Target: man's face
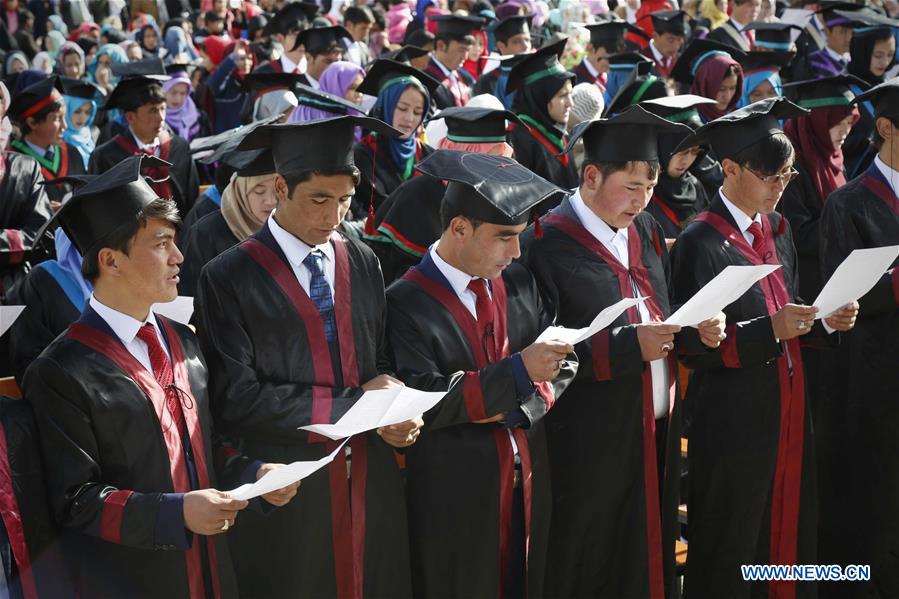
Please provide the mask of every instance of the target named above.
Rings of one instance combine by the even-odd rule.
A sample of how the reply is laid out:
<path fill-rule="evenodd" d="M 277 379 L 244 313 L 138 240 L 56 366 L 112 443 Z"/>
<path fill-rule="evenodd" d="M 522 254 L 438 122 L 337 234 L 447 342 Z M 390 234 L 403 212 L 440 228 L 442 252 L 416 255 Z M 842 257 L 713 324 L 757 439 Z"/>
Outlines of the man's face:
<path fill-rule="evenodd" d="M 163 132 L 166 112 L 166 103 L 162 102 L 158 104 L 145 104 L 134 110 L 125 113 L 126 120 L 134 134 L 144 143 L 150 144 Z"/>
<path fill-rule="evenodd" d="M 59 110 L 49 113 L 43 122 L 39 122 L 29 117 L 26 121 L 31 130 L 27 137 L 37 145 L 44 147 L 48 147 L 52 145 L 58 145 L 62 143 L 62 136 L 66 126 L 65 120 L 66 110 L 65 105 L 62 105 Z"/>
<path fill-rule="evenodd" d="M 296 185 L 288 199 L 287 183 L 281 175 L 276 178 L 275 187 L 279 205 L 276 215 L 277 223 L 309 245 L 319 245 L 325 243 L 340 224 L 348 211 L 354 192 L 353 178 L 347 175 L 327 176 L 313 175 L 310 180 Z"/>
<path fill-rule="evenodd" d="M 531 51 L 532 47 L 530 32 L 526 31 L 509 37 L 505 43 L 498 41 L 496 43 L 497 48 L 502 55 L 511 55 L 527 53 Z"/>
<path fill-rule="evenodd" d="M 333 63 L 342 59 L 343 52 L 340 47 L 334 46 L 321 54 L 309 55 L 311 58 L 307 65 L 307 73 L 317 80 L 320 79 L 325 70 Z"/>
<path fill-rule="evenodd" d="M 767 173 L 755 172 L 746 166 L 739 165 L 729 159 L 725 159 L 722 165 L 725 171 L 725 176 L 734 178 L 736 188 L 740 190 L 740 208 L 750 215 L 757 213 L 768 214 L 774 212 L 788 182 L 783 179 L 776 178 L 769 182 L 761 180 L 774 173 Z M 784 174 L 792 170 L 792 164 L 786 164 L 775 174 Z"/>
<path fill-rule="evenodd" d="M 594 46 L 588 43 L 587 54 L 588 59 L 594 68 L 600 73 L 607 73 L 610 69 L 610 63 L 605 57 L 609 56 L 611 53 L 607 47 L 603 46 Z"/>
<path fill-rule="evenodd" d="M 651 178 L 648 164 L 644 162 L 637 162 L 629 169 L 618 171 L 605 178 L 595 166 L 589 164 L 585 170 L 585 182 L 586 194 L 582 192 L 590 207 L 605 223 L 616 228 L 627 228 L 647 205 L 657 182 L 657 178 Z"/>
<path fill-rule="evenodd" d="M 358 23 L 351 23 L 346 25 L 345 27 L 352 37 L 355 42 L 367 41 L 372 27 L 372 23 L 366 22 L 362 22 Z"/>
<path fill-rule="evenodd" d="M 115 260 L 118 276 L 122 277 L 123 289 L 128 289 L 134 299 L 145 305 L 173 301 L 177 296 L 179 266 L 183 261 L 183 256 L 174 243 L 175 229 L 169 222 L 159 219 L 150 219 L 145 226 L 140 229 L 132 240 L 128 253 L 111 250 Z"/>
<path fill-rule="evenodd" d="M 207 20 L 206 25 L 207 32 L 212 35 L 218 35 L 222 33 L 224 29 L 224 20 Z"/>
<path fill-rule="evenodd" d="M 450 40 L 448 43 L 442 40 L 437 42 L 437 59 L 450 70 L 455 70 L 461 67 L 464 63 L 473 44 L 469 41 Z"/>
<path fill-rule="evenodd" d="M 495 279 L 516 259 L 520 256 L 519 234 L 527 227 L 526 223 L 518 225 L 500 225 L 482 222 L 476 229 L 466 217 L 458 217 L 451 222 L 452 233 L 460 242 L 459 258 L 464 271 L 468 274 L 486 279 Z"/>
<path fill-rule="evenodd" d="M 736 21 L 745 25 L 757 20 L 761 7 L 761 0 L 748 0 L 741 4 L 734 4 L 732 16 Z"/>
<path fill-rule="evenodd" d="M 654 44 L 661 54 L 667 58 L 672 58 L 676 56 L 678 51 L 684 42 L 684 37 L 676 35 L 672 33 L 664 33 L 662 34 L 656 34 L 654 38 Z"/>
<path fill-rule="evenodd" d="M 825 33 L 828 46 L 838 54 L 844 54 L 849 52 L 851 42 L 853 34 L 853 27 L 838 25 L 831 28 L 825 28 Z"/>

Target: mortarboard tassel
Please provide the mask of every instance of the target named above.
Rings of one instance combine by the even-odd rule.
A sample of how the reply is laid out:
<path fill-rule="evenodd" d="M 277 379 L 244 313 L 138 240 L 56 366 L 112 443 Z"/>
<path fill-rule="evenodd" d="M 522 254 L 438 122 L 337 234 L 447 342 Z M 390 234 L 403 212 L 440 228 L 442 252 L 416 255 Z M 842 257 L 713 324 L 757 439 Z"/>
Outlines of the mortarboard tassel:
<path fill-rule="evenodd" d="M 375 212 L 373 206 L 374 189 L 375 184 L 373 180 L 369 182 L 371 190 L 368 214 L 365 222 L 364 231 L 364 235 L 370 237 L 377 236 L 377 231 L 375 227 Z M 372 158 L 372 178 L 374 179 L 375 167 L 375 157 L 377 153 L 377 148 L 376 145 L 373 149 Z"/>

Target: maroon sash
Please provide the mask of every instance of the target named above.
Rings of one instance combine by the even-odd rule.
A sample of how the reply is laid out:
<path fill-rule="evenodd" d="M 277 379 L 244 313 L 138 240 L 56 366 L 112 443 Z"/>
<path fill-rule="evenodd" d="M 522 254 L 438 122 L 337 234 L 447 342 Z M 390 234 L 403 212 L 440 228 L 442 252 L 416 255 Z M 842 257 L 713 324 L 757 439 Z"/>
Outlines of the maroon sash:
<path fill-rule="evenodd" d="M 4 429 L 0 425 L 0 481 L 5 481 L 0 490 L 0 517 L 7 532 L 12 552 L 13 560 L 16 565 L 23 594 L 25 599 L 37 599 L 38 596 L 33 572 L 31 566 L 23 524 L 12 484 L 12 473 L 8 459 L 8 448 Z"/>
<path fill-rule="evenodd" d="M 141 170 L 144 176 L 151 178 L 155 182 L 150 182 L 151 188 L 161 197 L 165 199 L 173 199 L 172 184 L 170 178 L 170 168 L 166 166 L 154 167 L 143 166 Z M 114 139 L 118 145 L 131 155 L 152 155 L 138 148 L 131 134 L 119 134 Z M 170 150 L 170 135 L 164 130 L 159 136 L 160 141 L 158 158 L 168 161 Z"/>
<path fill-rule="evenodd" d="M 106 357 L 128 376 L 147 395 L 157 417 L 168 453 L 173 490 L 179 494 L 192 491 L 181 437 L 166 403 L 166 390 L 159 385 L 155 378 L 121 343 L 102 331 L 91 326 L 75 322 L 66 332 L 67 337 Z M 156 315 L 157 322 L 163 327 L 168 341 L 175 384 L 188 401 L 182 401 L 182 409 L 194 458 L 200 488 L 210 488 L 203 437 L 196 402 L 191 392 L 186 363 L 180 339 L 167 318 Z M 125 504 L 130 496 L 130 491 L 117 491 L 107 496 L 101 516 L 101 537 L 114 542 L 120 538 L 120 527 Z M 196 542 L 185 552 L 190 595 L 194 597 L 204 596 L 204 584 L 200 542 Z M 206 542 L 213 586 L 213 595 L 217 598 L 221 596 L 214 537 L 197 537 Z"/>
<path fill-rule="evenodd" d="M 642 434 L 648 558 L 648 577 L 651 597 L 664 597 L 664 587 L 661 528 L 655 422 L 651 369 L 648 363 L 644 365 L 642 377 Z M 556 213 L 550 213 L 544 220 L 545 225 L 556 228 L 595 254 L 612 268 L 618 280 L 621 298 L 634 297 L 631 279 L 635 282 L 641 295 L 646 297 L 646 305 L 652 318 L 661 320 L 663 315 L 655 296 L 648 272 L 642 261 L 642 242 L 633 222 L 628 228 L 628 254 L 629 268 L 625 268 L 619 260 L 579 222 Z M 669 390 L 669 417 L 672 411 L 677 369 L 672 351 L 667 360 L 671 383 Z M 629 324 L 636 324 L 642 321 L 635 305 L 626 311 Z M 608 339 L 600 333 L 595 338 Z"/>
<path fill-rule="evenodd" d="M 805 406 L 804 371 L 798 337 L 784 342 L 785 354 L 777 359 L 781 403 L 777 458 L 771 508 L 770 560 L 772 564 L 791 565 L 796 564 L 804 435 L 804 410 Z M 706 211 L 698 215 L 696 220 L 707 224 L 715 229 L 753 265 L 768 264 L 779 264 L 773 230 L 767 217 L 760 220 L 765 235 L 766 245 L 764 257 L 759 257 L 739 231 L 721 215 Z M 773 315 L 790 301 L 782 269 L 778 269 L 766 277 L 760 285 L 764 293 L 769 315 Z M 770 598 L 775 599 L 794 599 L 796 592 L 795 581 L 771 581 L 769 585 Z M 793 373 L 791 378 L 787 354 L 792 362 Z"/>
<path fill-rule="evenodd" d="M 341 451 L 329 465 L 329 477 L 331 496 L 332 540 L 335 566 L 335 577 L 338 598 L 362 597 L 363 593 L 367 463 L 366 435 L 362 434 L 351 438 L 352 458 L 352 489 L 348 488 L 346 455 Z M 323 321 L 320 313 L 299 283 L 291 268 L 270 248 L 256 238 L 250 238 L 238 246 L 267 271 L 292 304 L 303 321 L 309 345 L 317 385 L 313 387 L 312 424 L 330 423 L 332 411 L 332 390 L 336 384 L 332 362 Z M 341 362 L 341 369 L 344 385 L 355 388 L 361 385 L 357 363 L 355 342 L 353 333 L 349 260 L 345 242 L 336 232 L 329 238 L 335 251 L 335 289 L 334 306 Z M 327 452 L 337 448 L 337 443 L 319 435 L 309 433 L 309 443 L 325 443 Z"/>
<path fill-rule="evenodd" d="M 869 173 L 862 179 L 862 184 L 879 198 L 899 216 L 899 200 L 890 187 L 882 181 L 871 174 L 869 169 Z M 877 168 L 873 164 L 871 168 Z"/>
<path fill-rule="evenodd" d="M 507 298 L 505 285 L 501 276 L 491 281 L 494 331 L 491 338 L 485 329 L 465 307 L 457 295 L 442 285 L 413 268 L 404 273 L 403 278 L 415 284 L 441 304 L 453 318 L 462 331 L 470 348 L 478 371 L 490 363 L 482 340 L 490 338 L 498 360 L 510 356 L 506 311 Z M 499 529 L 500 571 L 505 573 L 509 560 L 509 543 L 511 527 L 514 474 L 514 456 L 506 428 L 496 426 L 493 431 L 499 468 Z M 515 428 L 512 433 L 519 450 L 522 468 L 526 537 L 526 552 L 530 537 L 532 486 L 532 467 L 527 437 L 523 430 Z M 483 420 L 493 415 L 486 414 L 480 383 L 479 371 L 466 373 L 463 385 L 464 401 L 471 421 Z M 549 386 L 545 383 L 538 386 L 538 390 L 545 399 L 553 394 L 545 389 Z M 500 575 L 498 596 L 504 596 L 504 575 Z"/>

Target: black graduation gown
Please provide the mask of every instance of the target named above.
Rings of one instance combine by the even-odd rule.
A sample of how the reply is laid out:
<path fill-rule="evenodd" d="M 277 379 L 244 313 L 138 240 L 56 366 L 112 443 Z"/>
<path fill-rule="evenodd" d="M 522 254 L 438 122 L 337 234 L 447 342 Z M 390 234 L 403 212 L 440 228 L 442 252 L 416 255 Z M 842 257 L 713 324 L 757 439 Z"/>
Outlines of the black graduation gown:
<path fill-rule="evenodd" d="M 565 597 L 659 597 L 674 581 L 674 545 L 677 534 L 680 426 L 680 401 L 673 395 L 667 420 L 654 419 L 650 366 L 642 360 L 636 330 L 625 313 L 608 328 L 576 346 L 581 366 L 565 396 L 545 418 L 553 489 L 553 512 L 549 543 L 545 595 Z M 558 208 L 542 219 L 543 237 L 527 240 L 527 263 L 556 314 L 557 325 L 574 328 L 587 327 L 600 310 L 622 299 L 620 283 L 611 264 L 593 250 L 602 245 L 583 228 L 567 197 Z M 660 314 L 669 315 L 667 251 L 661 230 L 649 214 L 641 213 L 629 230 L 631 272 L 635 272 L 639 255 Z M 687 343 L 697 351 L 698 337 L 686 330 L 675 343 Z M 677 378 L 674 359 L 668 363 L 672 385 Z"/>
<path fill-rule="evenodd" d="M 718 27 L 710 31 L 706 38 L 710 40 L 724 44 L 730 47 L 736 48 L 745 52 L 750 50 L 748 42 L 741 36 L 739 31 L 730 19 Z"/>
<path fill-rule="evenodd" d="M 193 597 L 207 595 L 233 596 L 234 586 L 226 537 L 189 535 L 190 550 L 180 549 L 155 535 L 162 494 L 208 487 L 230 489 L 238 485 L 241 471 L 250 461 L 213 439 L 208 409 L 207 372 L 195 335 L 186 327 L 156 315 L 171 353 L 176 385 L 181 391 L 184 417 L 190 434 L 189 451 L 172 425 L 163 390 L 142 365 L 127 351 L 104 320 L 88 306 L 80 319 L 52 343 L 26 371 L 22 396 L 33 405 L 39 430 L 51 508 L 57 523 L 62 527 L 65 552 L 73 570 L 79 597 Z M 213 466 L 228 461 L 228 470 L 218 482 Z"/>
<path fill-rule="evenodd" d="M 199 196 L 193 206 L 183 219 L 181 226 L 181 231 L 186 232 L 196 223 L 204 217 L 209 214 L 220 210 L 220 204 L 209 198 L 210 189 Z M 217 193 L 220 203 L 221 193 L 216 190 L 213 193 Z M 179 245 L 182 243 L 179 237 Z"/>
<path fill-rule="evenodd" d="M 197 170 L 190 153 L 188 142 L 179 137 L 163 132 L 160 136 L 161 143 L 158 157 L 172 163 L 173 167 L 165 167 L 158 169 L 142 168 L 143 173 L 156 179 L 162 178 L 167 170 L 170 177 L 168 182 L 151 185 L 163 197 L 172 197 L 176 203 L 182 216 L 186 215 L 193 205 L 197 197 L 199 188 Z M 133 137 L 127 132 L 118 135 L 94 150 L 89 161 L 89 171 L 93 174 L 102 174 L 126 158 L 140 153 L 137 149 Z"/>
<path fill-rule="evenodd" d="M 843 335 L 844 341 L 839 348 L 832 382 L 835 392 L 827 405 L 820 410 L 817 425 L 821 488 L 820 499 L 820 563 L 870 564 L 872 579 L 870 583 L 821 583 L 819 595 L 828 597 L 897 596 L 899 590 L 899 409 L 896 399 L 899 395 L 899 271 L 898 262 L 893 264 L 892 276 L 886 274 L 874 288 L 860 300 L 860 312 L 854 329 Z M 822 259 L 823 274 L 828 277 L 853 250 L 899 244 L 899 202 L 874 164 L 865 173 L 828 196 L 821 215 Z"/>
<path fill-rule="evenodd" d="M 43 262 L 32 269 L 27 276 L 10 292 L 9 301 L 10 305 L 23 305 L 27 308 L 22 312 L 9 331 L 12 366 L 12 370 L 18 384 L 22 384 L 25 371 L 32 361 L 60 334 L 73 322 L 78 319 L 84 306 L 83 294 L 77 284 L 65 273 L 60 270 L 55 260 Z"/>
<path fill-rule="evenodd" d="M 404 181 L 390 153 L 388 144 L 376 136 L 368 135 L 354 147 L 354 162 L 362 175 L 351 205 L 353 220 L 366 219 L 369 213 L 369 204 L 372 200 L 376 212 L 388 196 L 396 190 Z M 419 162 L 435 151 L 429 145 L 416 141 L 416 149 L 415 164 Z M 419 176 L 418 171 L 414 171 L 410 178 Z"/>
<path fill-rule="evenodd" d="M 0 553 L 5 563 L 13 564 L 14 571 L 6 572 L 6 586 L 3 590 L 11 597 L 75 597 L 72 581 L 61 552 L 58 535 L 46 500 L 47 494 L 37 432 L 31 406 L 26 401 L 9 397 L 0 397 L 0 501 Z M 2 555 L 9 550 L 12 555 Z"/>
<path fill-rule="evenodd" d="M 813 443 L 802 385 L 804 378 L 798 340 L 789 341 L 792 378 L 782 344 L 775 340 L 769 314 L 775 312 L 773 290 L 781 280 L 788 300 L 798 302 L 796 291 L 798 267 L 791 231 L 779 213 L 761 218 L 770 254 L 769 262 L 783 266 L 725 309 L 727 337 L 717 350 L 694 355 L 678 354 L 683 364 L 693 370 L 684 407 L 689 424 L 689 552 L 685 582 L 685 597 L 747 597 L 770 590 L 767 583 L 744 582 L 740 570 L 740 564 L 812 564 L 816 563 L 816 487 Z M 760 263 L 745 240 L 719 195 L 680 235 L 672 250 L 672 298 L 675 303 L 686 301 L 727 266 Z M 803 337 L 803 345 L 827 338 L 818 320 L 810 333 Z M 815 596 L 815 583 L 799 582 L 795 584 L 796 597 Z M 771 542 L 772 521 L 783 522 L 783 533 Z M 721 225 L 729 236 L 725 238 L 705 217 Z M 771 501 L 774 492 L 787 498 L 782 501 Z M 775 544 L 781 561 L 771 556 Z M 789 415 L 781 427 L 781 413 Z"/>
<path fill-rule="evenodd" d="M 340 370 L 333 367 L 321 317 L 298 282 L 267 225 L 253 237 L 212 260 L 201 273 L 195 301 L 195 318 L 210 368 L 216 422 L 222 432 L 239 441 L 244 449 L 259 459 L 278 463 L 320 459 L 335 447 L 296 428 L 311 423 L 335 423 L 362 394 L 361 385 L 389 367 L 384 329 L 386 313 L 383 285 L 375 256 L 363 244 L 336 235 L 331 239 L 338 257 L 335 302 Z M 302 481 L 302 491 L 289 505 L 265 516 L 246 513 L 230 538 L 241 597 L 409 596 L 411 592 L 406 512 L 400 471 L 392 448 L 372 431 L 351 438 L 353 478 L 348 486 L 344 456 L 339 454 L 329 467 Z"/>
<path fill-rule="evenodd" d="M 438 109 L 442 109 L 454 106 L 462 106 L 466 105 L 472 94 L 472 88 L 476 84 L 476 80 L 465 68 L 460 68 L 456 70 L 459 90 L 462 96 L 461 102 L 457 101 L 449 86 L 453 85 L 452 81 L 436 63 L 432 57 L 424 71 L 442 83 L 432 95 L 432 97 Z"/>
<path fill-rule="evenodd" d="M 544 431 L 540 419 L 548 409 L 542 392 L 557 398 L 574 376 L 577 361 L 566 362 L 551 389 L 546 385 L 541 392 L 519 397 L 510 357 L 490 364 L 481 345 L 471 346 L 479 341 L 478 326 L 427 253 L 420 263 L 388 289 L 388 330 L 399 376 L 409 387 L 449 393 L 424 416 L 425 428 L 415 445 L 407 450 L 407 488 L 414 594 L 418 597 L 470 597 L 517 596 L 513 591 L 506 596 L 504 560 L 512 559 L 510 550 L 503 554 L 500 541 L 504 523 L 511 528 L 513 519 L 512 496 L 504 503 L 501 489 L 511 492 L 514 463 L 508 428 L 499 424 L 473 424 L 478 420 L 513 411 L 524 411 L 528 416 L 525 428 L 513 429 L 521 458 L 523 480 L 533 480 L 524 490 L 525 514 L 530 513 L 527 581 L 518 581 L 519 589 L 527 588 L 530 596 L 542 596 L 542 577 L 551 504 Z M 492 283 L 492 298 L 497 309 L 494 329 L 498 345 L 506 337 L 510 355 L 525 348 L 553 321 L 545 311 L 534 280 L 524 267 L 514 264 Z"/>
<path fill-rule="evenodd" d="M 9 151 L 2 159 L 6 161 L 6 172 L 0 184 L 0 266 L 0 292 L 4 297 L 14 283 L 24 277 L 25 273 L 24 265 L 25 253 L 34 243 L 36 234 L 52 215 L 50 203 L 42 182 L 39 164 L 33 158 Z"/>
<path fill-rule="evenodd" d="M 197 283 L 202 268 L 212 259 L 240 242 L 228 226 L 220 210 L 205 216 L 184 232 L 179 241 L 179 248 L 184 256 L 184 260 L 179 274 L 180 280 L 178 287 L 179 295 L 193 297 L 196 292 Z"/>
<path fill-rule="evenodd" d="M 709 203 L 704 186 L 688 171 L 682 176 L 683 182 L 673 181 L 664 173 L 660 175 L 660 182 L 655 188 L 651 200 L 645 210 L 650 213 L 661 227 L 666 239 L 675 239 L 695 215 L 706 209 Z M 673 189 L 678 189 L 681 199 L 689 197 L 695 198 L 691 205 L 687 205 L 682 202 L 673 202 L 669 194 L 667 185 L 668 181 Z"/>
<path fill-rule="evenodd" d="M 472 97 L 482 94 L 496 95 L 496 89 L 501 72 L 501 68 L 498 67 L 490 71 L 481 75 L 477 80 L 472 90 Z"/>
<path fill-rule="evenodd" d="M 400 185 L 381 205 L 375 215 L 376 235 L 365 236 L 365 241 L 378 257 L 386 286 L 401 277 L 405 271 L 418 263 L 427 250 L 441 235 L 440 207 L 445 189 L 444 183 L 439 179 L 423 174 Z"/>
<path fill-rule="evenodd" d="M 564 189 L 569 190 L 578 186 L 578 173 L 574 160 L 567 155 L 558 155 L 561 151 L 542 136 L 538 138 L 539 133 L 516 124 L 512 129 L 509 135 L 509 142 L 513 149 L 515 160 L 536 174 Z M 538 205 L 538 211 L 542 214 L 555 207 L 544 202 Z"/>
<path fill-rule="evenodd" d="M 52 164 L 45 164 L 39 161 L 41 173 L 45 181 L 72 175 L 83 175 L 87 172 L 80 154 L 76 148 L 64 140 L 55 150 L 59 155 L 59 160 L 55 164 L 55 171 Z M 62 202 L 64 196 L 74 190 L 73 186 L 69 183 L 46 185 L 47 195 L 52 202 Z M 33 151 L 24 141 L 17 141 L 9 146 L 9 150 L 23 153 L 37 160 Z"/>
<path fill-rule="evenodd" d="M 604 86 L 598 83 L 598 79 L 593 76 L 585 64 L 586 58 L 585 58 L 570 71 L 575 74 L 575 85 L 582 83 L 591 83 L 597 85 L 601 91 L 605 91 Z"/>
<path fill-rule="evenodd" d="M 847 178 L 853 178 L 864 173 L 875 157 L 877 152 L 869 141 L 874 130 L 875 120 L 872 112 L 873 108 L 871 101 L 858 104 L 860 116 L 859 121 L 853 126 L 842 147 Z M 861 93 L 861 89 L 856 93 Z"/>

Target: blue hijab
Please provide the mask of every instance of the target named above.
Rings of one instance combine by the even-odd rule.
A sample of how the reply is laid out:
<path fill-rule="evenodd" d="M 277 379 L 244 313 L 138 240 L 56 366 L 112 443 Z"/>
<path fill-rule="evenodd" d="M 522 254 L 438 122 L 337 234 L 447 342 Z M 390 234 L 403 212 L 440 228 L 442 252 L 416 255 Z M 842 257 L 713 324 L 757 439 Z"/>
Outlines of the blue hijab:
<path fill-rule="evenodd" d="M 85 280 L 81 272 L 82 257 L 66 235 L 61 227 L 54 232 L 54 239 L 57 258 L 53 260 L 48 260 L 38 264 L 35 268 L 43 268 L 50 273 L 62 289 L 66 296 L 79 312 L 82 311 L 93 290 L 92 284 Z"/>
<path fill-rule="evenodd" d="M 387 123 L 392 125 L 393 117 L 398 101 L 405 90 L 411 86 L 422 93 L 425 100 L 422 121 L 430 105 L 430 98 L 428 92 L 417 79 L 407 76 L 402 76 L 388 82 L 382 89 L 372 110 L 372 114 L 377 116 Z M 411 176 L 416 152 L 416 135 L 414 134 L 407 139 L 392 137 L 387 138 L 390 154 L 394 162 L 400 171 L 403 179 L 407 179 Z"/>
<path fill-rule="evenodd" d="M 775 91 L 777 96 L 782 96 L 782 82 L 778 70 L 773 70 L 763 69 L 761 70 L 744 72 L 743 89 L 743 93 L 736 107 L 741 108 L 751 103 L 750 95 L 762 82 L 767 81 L 771 84 Z"/>
<path fill-rule="evenodd" d="M 108 54 L 113 64 L 124 64 L 129 62 L 125 50 L 117 44 L 107 44 L 102 46 L 94 57 L 87 69 L 89 79 L 92 83 L 97 84 L 96 76 L 96 72 L 100 57 Z M 110 82 L 114 85 L 118 83 L 119 78 L 110 74 Z"/>
<path fill-rule="evenodd" d="M 85 169 L 87 169 L 89 158 L 95 147 L 95 143 L 91 131 L 91 126 L 95 118 L 98 108 L 97 103 L 93 100 L 65 95 L 63 96 L 66 108 L 66 128 L 63 134 L 63 139 L 76 148 L 83 159 Z M 75 130 L 70 117 L 85 103 L 91 103 L 91 110 L 87 121 L 83 127 Z"/>

